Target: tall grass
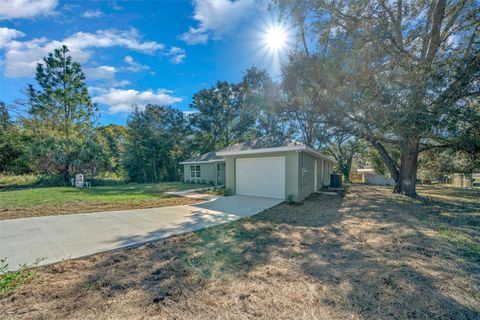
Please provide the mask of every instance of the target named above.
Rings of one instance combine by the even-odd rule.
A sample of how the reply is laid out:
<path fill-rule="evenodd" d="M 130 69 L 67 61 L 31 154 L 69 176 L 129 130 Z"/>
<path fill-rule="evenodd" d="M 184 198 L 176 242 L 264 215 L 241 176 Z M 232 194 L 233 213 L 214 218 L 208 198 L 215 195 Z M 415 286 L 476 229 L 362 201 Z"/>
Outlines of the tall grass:
<path fill-rule="evenodd" d="M 36 183 L 38 179 L 38 175 L 31 174 L 21 175 L 4 175 L 0 174 L 0 185 L 9 186 L 17 185 L 18 186 L 25 186 L 32 185 Z"/>
<path fill-rule="evenodd" d="M 65 181 L 62 175 L 40 175 L 36 174 L 14 175 L 0 175 L 0 187 L 5 188 L 41 187 L 70 186 L 70 181 Z M 113 175 L 102 175 L 92 178 L 85 175 L 85 180 L 91 182 L 93 186 L 109 186 L 114 185 L 123 184 L 127 181 L 122 177 L 117 175 Z"/>

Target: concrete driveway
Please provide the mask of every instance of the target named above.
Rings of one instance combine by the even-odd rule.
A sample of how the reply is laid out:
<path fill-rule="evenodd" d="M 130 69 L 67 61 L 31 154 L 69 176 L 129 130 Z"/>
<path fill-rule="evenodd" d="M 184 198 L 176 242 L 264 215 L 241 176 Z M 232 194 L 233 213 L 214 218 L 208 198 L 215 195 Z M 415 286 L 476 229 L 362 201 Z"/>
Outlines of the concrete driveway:
<path fill-rule="evenodd" d="M 253 215 L 282 202 L 282 200 L 247 196 L 231 196 L 229 197 L 220 197 L 214 200 L 193 205 L 189 205 L 148 209 L 129 210 L 69 215 L 17 219 L 0 221 L 0 258 L 6 258 L 11 269 L 16 269 L 21 264 L 34 262 L 37 258 L 45 258 L 40 264 L 47 264 L 63 260 L 134 245 L 179 234 L 201 229 L 211 226 L 236 220 L 240 218 Z"/>

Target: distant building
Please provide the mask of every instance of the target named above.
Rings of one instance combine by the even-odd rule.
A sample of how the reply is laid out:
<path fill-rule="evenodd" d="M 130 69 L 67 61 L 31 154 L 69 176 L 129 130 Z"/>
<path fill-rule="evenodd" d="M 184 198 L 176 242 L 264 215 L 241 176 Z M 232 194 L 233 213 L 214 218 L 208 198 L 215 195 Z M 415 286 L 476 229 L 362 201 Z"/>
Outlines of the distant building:
<path fill-rule="evenodd" d="M 364 167 L 362 168 L 358 168 L 352 171 L 350 175 L 350 181 L 360 183 L 376 185 L 394 185 L 394 181 L 391 177 L 375 173 L 374 169 L 369 167 Z"/>

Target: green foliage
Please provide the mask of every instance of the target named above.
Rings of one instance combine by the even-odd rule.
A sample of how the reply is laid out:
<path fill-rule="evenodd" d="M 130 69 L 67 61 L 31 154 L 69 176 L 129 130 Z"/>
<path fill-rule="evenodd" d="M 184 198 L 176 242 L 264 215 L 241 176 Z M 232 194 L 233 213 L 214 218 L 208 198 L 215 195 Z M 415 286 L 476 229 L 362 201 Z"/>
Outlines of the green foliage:
<path fill-rule="evenodd" d="M 450 149 L 433 149 L 423 152 L 420 157 L 419 164 L 419 174 L 423 180 L 442 181 L 448 176 L 454 173 L 460 173 L 469 174 L 473 172 L 480 172 L 480 157 L 473 155 L 462 150 L 457 150 L 448 148 Z"/>
<path fill-rule="evenodd" d="M 52 174 L 54 175 L 46 174 L 28 174 L 24 175 L 0 175 L 0 185 L 3 185 L 8 188 L 27 187 L 43 187 L 60 186 L 69 185 L 69 182 L 65 181 L 62 175 L 58 174 Z"/>
<path fill-rule="evenodd" d="M 328 122 L 331 110 L 331 100 L 334 93 L 330 90 L 335 90 L 336 68 L 337 61 L 332 58 L 326 63 L 320 56 L 310 57 L 300 52 L 290 54 L 288 63 L 283 66 L 282 73 L 282 78 L 283 100 L 280 109 L 281 116 L 288 119 L 297 136 L 299 136 L 304 143 L 310 146 L 316 145 L 322 138 L 331 126 Z"/>
<path fill-rule="evenodd" d="M 3 102 L 0 102 L 0 173 L 15 173 L 15 174 L 28 172 L 28 166 L 25 162 L 25 159 L 21 156 L 25 153 L 27 146 L 26 142 L 22 135 L 20 130 L 12 121 L 8 112 L 7 107 Z"/>
<path fill-rule="evenodd" d="M 18 288 L 23 286 L 33 279 L 35 275 L 35 271 L 30 269 L 39 264 L 43 259 L 38 259 L 37 261 L 30 265 L 25 264 L 20 266 L 19 270 L 13 271 L 9 271 L 9 266 L 6 258 L 2 258 L 4 259 L 0 259 L 0 296 L 10 294 Z"/>
<path fill-rule="evenodd" d="M 243 141 L 254 135 L 252 131 L 254 127 L 256 119 L 256 114 L 254 110 L 246 108 L 244 103 L 245 99 L 244 93 L 241 85 L 233 84 L 223 81 L 208 89 L 201 90 L 194 95 L 190 107 L 197 111 L 190 116 L 191 125 L 195 136 L 194 143 L 200 154 L 214 150 L 218 150 L 237 142 Z"/>
<path fill-rule="evenodd" d="M 386 175 L 388 170 L 383 160 L 379 154 L 378 151 L 373 148 L 367 148 L 365 153 L 364 154 L 365 157 L 373 169 L 375 173 L 383 175 Z"/>
<path fill-rule="evenodd" d="M 28 89 L 29 113 L 32 116 L 24 121 L 24 126 L 31 138 L 31 143 L 29 157 L 32 161 L 37 171 L 52 174 L 61 173 L 66 181 L 69 174 L 89 170 L 95 175 L 97 169 L 105 160 L 105 156 L 94 134 L 94 124 L 96 120 L 98 110 L 96 105 L 92 103 L 85 83 L 85 76 L 79 64 L 73 61 L 66 46 L 62 46 L 43 59 L 43 64 L 38 64 L 35 77 L 39 90 L 30 85 Z"/>
<path fill-rule="evenodd" d="M 280 113 L 281 95 L 281 87 L 271 79 L 266 70 L 260 70 L 255 67 L 251 67 L 244 72 L 242 81 L 240 85 L 244 96 L 244 108 L 256 116 L 256 124 L 254 130 L 256 135 L 261 136 L 267 136 L 284 137 L 288 135 L 288 123 L 282 118 Z"/>
<path fill-rule="evenodd" d="M 0 186 L 8 188 L 31 187 L 45 187 L 66 186 L 70 186 L 70 181 L 65 181 L 62 174 L 27 174 L 25 175 L 0 175 Z M 85 177 L 86 181 L 91 182 L 92 186 L 111 186 L 125 184 L 126 182 L 123 176 L 108 173 L 104 173 L 95 177 L 87 175 Z"/>
<path fill-rule="evenodd" d="M 118 125 L 112 124 L 107 125 L 96 128 L 97 137 L 98 141 L 102 148 L 106 156 L 106 160 L 102 168 L 104 172 L 110 172 L 116 174 L 123 174 L 122 157 L 124 150 L 125 143 L 127 138 L 127 131 L 126 127 Z"/>
<path fill-rule="evenodd" d="M 25 186 L 32 185 L 36 182 L 38 177 L 36 175 L 32 174 L 28 174 L 24 175 L 0 175 L 0 185 L 9 186 Z"/>
<path fill-rule="evenodd" d="M 233 194 L 233 190 L 229 188 L 225 188 L 223 191 L 223 195 L 226 196 L 232 196 Z"/>
<path fill-rule="evenodd" d="M 342 174 L 345 182 L 349 182 L 349 178 L 353 160 L 354 155 L 359 152 L 361 145 L 359 139 L 355 137 L 350 134 L 342 132 L 336 132 L 328 136 L 325 136 L 323 145 L 326 150 L 337 162 L 337 166 L 339 170 Z"/>
<path fill-rule="evenodd" d="M 127 135 L 123 160 L 123 164 L 130 180 L 135 182 L 168 181 L 176 181 L 181 180 L 183 172 L 183 167 L 177 163 L 189 156 L 190 146 L 186 138 L 188 135 L 188 125 L 186 117 L 181 111 L 168 107 L 164 107 L 151 105 L 147 105 L 143 112 L 136 107 L 127 122 Z"/>
<path fill-rule="evenodd" d="M 369 144 L 362 142 L 358 152 L 359 156 L 359 164 L 363 165 L 367 165 L 371 167 L 376 174 L 388 175 L 388 169 L 382 157 L 379 153 L 378 150 Z M 388 146 L 387 148 L 388 152 L 392 158 L 393 161 L 398 164 L 400 161 L 400 153 L 399 146 Z"/>
<path fill-rule="evenodd" d="M 31 129 L 36 131 L 39 135 L 49 135 L 65 139 L 76 138 L 83 138 L 84 135 L 92 132 L 96 118 L 97 106 L 91 102 L 85 82 L 85 76 L 81 69 L 80 65 L 72 60 L 72 57 L 68 55 L 69 50 L 65 45 L 61 48 L 56 50 L 43 59 L 43 64 L 38 64 L 35 78 L 41 90 L 37 90 L 30 84 L 28 91 L 30 102 L 30 108 L 29 112 L 33 117 L 36 127 Z"/>

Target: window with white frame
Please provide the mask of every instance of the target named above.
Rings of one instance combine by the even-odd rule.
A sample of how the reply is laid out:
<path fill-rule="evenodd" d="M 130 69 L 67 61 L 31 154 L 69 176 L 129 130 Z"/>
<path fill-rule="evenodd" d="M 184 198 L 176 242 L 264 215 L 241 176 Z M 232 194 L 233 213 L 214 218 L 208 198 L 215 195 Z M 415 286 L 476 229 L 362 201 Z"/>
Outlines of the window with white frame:
<path fill-rule="evenodd" d="M 190 166 L 190 177 L 193 178 L 200 178 L 201 176 L 200 165 L 195 165 L 197 166 Z"/>

